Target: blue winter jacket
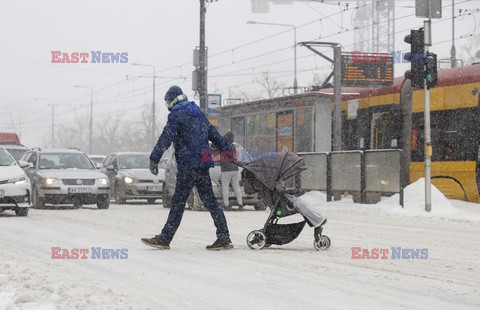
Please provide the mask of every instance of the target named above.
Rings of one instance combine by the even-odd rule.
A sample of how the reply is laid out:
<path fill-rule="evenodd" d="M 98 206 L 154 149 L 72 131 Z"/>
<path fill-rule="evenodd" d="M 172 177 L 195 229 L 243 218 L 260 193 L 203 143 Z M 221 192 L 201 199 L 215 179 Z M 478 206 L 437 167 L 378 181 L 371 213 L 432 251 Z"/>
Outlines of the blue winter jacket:
<path fill-rule="evenodd" d="M 202 111 L 194 102 L 188 101 L 183 101 L 176 104 L 172 109 L 168 117 L 167 123 L 150 156 L 150 160 L 158 163 L 164 153 L 170 146 L 172 142 L 175 149 L 175 156 L 178 169 L 209 168 L 214 166 L 210 156 L 209 139 L 218 149 L 232 151 L 227 142 L 210 123 Z"/>

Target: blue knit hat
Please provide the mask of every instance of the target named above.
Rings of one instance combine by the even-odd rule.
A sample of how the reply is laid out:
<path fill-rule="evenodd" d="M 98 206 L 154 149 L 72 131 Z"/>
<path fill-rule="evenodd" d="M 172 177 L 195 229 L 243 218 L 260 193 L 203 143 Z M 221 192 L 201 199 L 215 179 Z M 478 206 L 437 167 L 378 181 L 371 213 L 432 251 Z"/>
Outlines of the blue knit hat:
<path fill-rule="evenodd" d="M 175 99 L 178 96 L 183 94 L 183 92 L 181 88 L 177 86 L 171 86 L 166 93 L 164 99 L 166 101 L 171 101 Z"/>

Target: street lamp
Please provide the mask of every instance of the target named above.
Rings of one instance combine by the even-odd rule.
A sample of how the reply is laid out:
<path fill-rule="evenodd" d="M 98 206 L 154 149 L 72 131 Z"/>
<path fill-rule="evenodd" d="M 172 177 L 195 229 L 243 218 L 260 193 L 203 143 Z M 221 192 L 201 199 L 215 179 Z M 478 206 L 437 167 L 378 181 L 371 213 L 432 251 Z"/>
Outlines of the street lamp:
<path fill-rule="evenodd" d="M 19 115 L 19 137 L 21 141 L 21 134 L 22 122 L 21 117 L 22 119 L 22 111 L 21 109 L 13 108 L 7 107 L 9 108 L 5 108 L 5 109 L 10 110 L 14 110 L 18 111 Z"/>
<path fill-rule="evenodd" d="M 156 141 L 156 137 L 155 130 L 156 126 L 155 107 L 155 66 L 146 64 L 132 63 L 131 65 L 139 66 L 143 66 L 152 67 L 153 69 L 153 93 L 152 112 L 152 117 L 151 140 L 153 145 L 154 145 Z"/>
<path fill-rule="evenodd" d="M 54 147 L 54 105 L 55 107 L 54 101 L 53 99 L 45 98 L 34 98 L 34 100 L 46 101 L 50 101 L 51 102 L 52 112 L 52 134 L 52 150 Z"/>
<path fill-rule="evenodd" d="M 9 115 L 10 117 L 10 122 L 13 130 L 16 131 L 15 128 L 13 121 L 13 118 L 12 113 L 8 112 L 3 112 L 1 113 L 0 114 L 1 115 Z M 4 127 L 6 128 L 8 127 Z M 8 129 L 4 129 L 6 130 Z"/>
<path fill-rule="evenodd" d="M 247 21 L 247 24 L 261 24 L 266 25 L 281 26 L 293 28 L 294 32 L 294 81 L 293 85 L 294 89 L 294 94 L 297 94 L 298 85 L 297 82 L 297 53 L 296 49 L 297 45 L 296 34 L 296 26 L 289 24 L 271 23 L 252 21 Z"/>
<path fill-rule="evenodd" d="M 88 86 L 73 85 L 75 86 L 73 87 L 82 88 L 86 88 L 91 90 L 91 96 L 90 111 L 90 115 L 89 134 L 89 154 L 92 154 L 92 141 L 93 123 L 93 88 Z"/>

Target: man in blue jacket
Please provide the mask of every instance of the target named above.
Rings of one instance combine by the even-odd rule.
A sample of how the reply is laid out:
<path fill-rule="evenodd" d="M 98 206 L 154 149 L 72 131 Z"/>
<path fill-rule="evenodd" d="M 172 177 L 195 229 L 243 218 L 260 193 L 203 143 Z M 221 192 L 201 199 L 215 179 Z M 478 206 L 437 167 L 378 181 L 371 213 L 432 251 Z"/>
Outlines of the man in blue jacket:
<path fill-rule="evenodd" d="M 164 98 L 170 112 L 167 123 L 150 156 L 150 170 L 154 175 L 158 174 L 158 163 L 166 150 L 173 144 L 178 169 L 175 192 L 172 198 L 171 207 L 167 221 L 160 234 L 152 238 L 142 238 L 141 241 L 145 244 L 160 249 L 170 249 L 169 245 L 180 224 L 184 211 L 187 199 L 193 187 L 196 187 L 204 205 L 210 211 L 216 230 L 217 240 L 211 245 L 206 246 L 207 250 L 224 250 L 234 248 L 230 238 L 226 219 L 224 213 L 214 195 L 208 170 L 214 166 L 210 156 L 208 161 L 205 154 L 209 154 L 209 139 L 219 149 L 223 151 L 231 151 L 229 145 L 211 124 L 198 106 L 187 98 L 179 86 L 171 86 L 167 92 Z"/>

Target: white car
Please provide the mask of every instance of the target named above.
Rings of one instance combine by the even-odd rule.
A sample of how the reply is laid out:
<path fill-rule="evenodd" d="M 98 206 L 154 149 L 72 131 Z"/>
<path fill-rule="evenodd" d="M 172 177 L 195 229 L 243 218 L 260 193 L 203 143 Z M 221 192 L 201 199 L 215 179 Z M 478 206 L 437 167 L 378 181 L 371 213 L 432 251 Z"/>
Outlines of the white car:
<path fill-rule="evenodd" d="M 11 154 L 2 147 L 0 147 L 0 211 L 7 210 L 14 210 L 17 216 L 27 216 L 30 206 L 30 199 L 31 187 L 30 182 L 24 171 L 19 165 L 27 167 L 29 163 L 23 162 L 17 163 Z"/>

